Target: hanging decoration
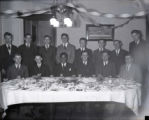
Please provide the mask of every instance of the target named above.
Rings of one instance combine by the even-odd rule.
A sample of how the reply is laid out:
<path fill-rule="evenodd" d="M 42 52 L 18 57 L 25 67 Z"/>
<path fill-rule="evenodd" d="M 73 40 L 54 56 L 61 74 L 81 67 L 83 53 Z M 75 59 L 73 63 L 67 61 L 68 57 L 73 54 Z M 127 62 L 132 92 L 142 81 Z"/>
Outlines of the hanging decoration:
<path fill-rule="evenodd" d="M 64 5 L 56 5 L 45 8 L 29 10 L 16 11 L 14 10 L 8 10 L 0 12 L 0 16 L 5 16 L 17 18 L 20 17 L 25 17 L 33 15 L 42 14 L 55 14 L 55 16 L 49 20 L 50 24 L 51 24 L 55 27 L 59 27 L 60 25 L 60 24 L 67 27 L 71 27 L 73 23 L 72 22 L 71 17 L 69 15 L 73 14 L 74 12 L 80 14 L 80 16 L 82 16 L 81 14 L 85 14 L 89 16 L 101 17 L 110 18 L 108 19 L 113 18 L 126 19 L 130 19 L 125 23 L 116 27 L 117 28 L 125 25 L 130 22 L 133 18 L 138 18 L 146 16 L 148 13 L 149 15 L 149 11 L 142 10 L 137 12 L 137 13 L 132 14 L 128 13 L 117 14 L 107 13 L 103 13 L 96 10 L 90 9 L 85 8 L 83 5 L 79 4 L 75 4 L 71 2 L 69 2 Z M 90 18 L 89 17 L 90 21 L 94 21 Z"/>

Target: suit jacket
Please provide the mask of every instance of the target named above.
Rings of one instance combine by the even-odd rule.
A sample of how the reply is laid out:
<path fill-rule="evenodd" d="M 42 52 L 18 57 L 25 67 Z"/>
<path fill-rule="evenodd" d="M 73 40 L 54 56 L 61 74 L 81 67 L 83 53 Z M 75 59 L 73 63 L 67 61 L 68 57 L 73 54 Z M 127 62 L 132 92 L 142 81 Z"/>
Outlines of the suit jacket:
<path fill-rule="evenodd" d="M 67 62 L 66 67 L 62 67 L 61 63 L 59 63 L 56 68 L 56 72 L 55 70 L 56 76 L 60 76 L 61 74 L 65 77 L 75 75 L 76 74 L 75 69 L 73 65 L 74 64 L 68 63 Z"/>
<path fill-rule="evenodd" d="M 81 56 L 82 52 L 80 48 L 76 50 L 75 55 L 75 63 L 82 61 Z M 92 50 L 87 48 L 84 50 L 87 51 L 89 57 L 88 58 L 91 62 L 92 58 Z"/>
<path fill-rule="evenodd" d="M 13 64 L 13 65 L 9 67 L 7 73 L 7 77 L 9 80 L 12 79 L 16 79 L 18 75 L 19 76 L 22 78 L 24 77 L 24 78 L 28 77 L 28 70 L 26 66 L 25 65 L 21 65 L 20 68 L 16 68 L 15 64 Z"/>
<path fill-rule="evenodd" d="M 97 65 L 98 64 L 102 62 L 102 51 L 99 51 L 99 49 L 95 49 L 97 50 L 94 50 L 93 55 L 93 61 L 95 69 L 96 69 Z M 110 55 L 111 51 L 107 49 L 106 49 L 102 50 L 105 51 L 109 53 Z"/>
<path fill-rule="evenodd" d="M 84 66 L 83 61 L 81 61 L 77 63 L 75 68 L 76 68 L 77 75 L 81 74 L 83 77 L 91 77 L 94 73 L 95 75 L 94 71 L 95 73 L 93 65 L 91 61 L 87 61 L 87 65 L 85 65 Z"/>
<path fill-rule="evenodd" d="M 100 74 L 105 77 L 111 77 L 109 76 L 116 77 L 116 71 L 115 64 L 113 62 L 109 61 L 107 65 L 104 66 L 103 63 L 104 62 L 102 62 L 98 64 L 97 63 L 96 71 L 96 75 Z"/>
<path fill-rule="evenodd" d="M 118 76 L 120 69 L 120 68 L 125 62 L 125 57 L 128 53 L 129 52 L 123 49 L 120 49 L 120 51 L 118 55 L 117 55 L 115 50 L 114 49 L 111 53 L 111 59 L 114 64 L 115 64 L 116 69 L 116 73 Z"/>
<path fill-rule="evenodd" d="M 135 41 L 130 42 L 129 45 L 129 51 L 132 55 L 136 53 L 134 52 L 138 52 L 136 51 L 142 49 L 146 42 L 143 40 L 141 40 L 138 45 L 135 43 Z"/>
<path fill-rule="evenodd" d="M 13 58 L 15 54 L 16 54 L 18 50 L 16 46 L 12 45 L 11 50 L 11 54 L 9 54 L 8 49 L 6 45 L 7 44 L 5 44 L 1 46 L 0 49 L 0 61 L 1 65 L 0 65 L 2 70 L 2 68 L 5 69 L 7 72 L 8 67 L 12 65 L 14 63 Z"/>
<path fill-rule="evenodd" d="M 129 69 L 128 71 L 127 66 L 125 63 L 121 68 L 119 75 L 120 77 L 128 80 L 134 80 L 141 83 L 142 77 L 141 69 L 139 68 L 140 67 L 135 64 L 132 64 Z"/>
<path fill-rule="evenodd" d="M 64 52 L 68 54 L 68 63 L 72 63 L 71 64 L 74 62 L 75 56 L 75 46 L 69 43 L 68 44 L 67 48 L 64 48 L 63 45 L 58 46 L 56 55 L 56 59 L 57 63 L 60 63 L 60 55 L 63 51 Z"/>
<path fill-rule="evenodd" d="M 47 65 L 49 68 L 51 72 L 51 74 L 54 74 L 54 69 L 56 62 L 56 47 L 52 46 L 50 46 L 47 50 L 45 47 L 41 47 L 39 50 L 39 52 L 42 56 L 43 60 L 43 63 Z"/>
<path fill-rule="evenodd" d="M 47 77 L 51 75 L 49 74 L 51 74 L 49 69 L 47 65 L 42 63 L 40 68 L 38 67 L 36 63 L 35 62 L 32 66 L 31 76 L 32 75 L 33 76 L 34 75 L 41 74 L 42 77 Z"/>
<path fill-rule="evenodd" d="M 32 70 L 32 68 L 31 67 L 34 62 L 34 58 L 37 53 L 38 53 L 37 49 L 38 48 L 34 45 L 32 43 L 30 47 L 26 47 L 26 45 L 24 44 L 18 47 L 20 48 L 18 49 L 20 53 L 22 56 L 22 63 L 28 67 L 29 72 L 29 77 L 31 74 L 30 73 Z"/>

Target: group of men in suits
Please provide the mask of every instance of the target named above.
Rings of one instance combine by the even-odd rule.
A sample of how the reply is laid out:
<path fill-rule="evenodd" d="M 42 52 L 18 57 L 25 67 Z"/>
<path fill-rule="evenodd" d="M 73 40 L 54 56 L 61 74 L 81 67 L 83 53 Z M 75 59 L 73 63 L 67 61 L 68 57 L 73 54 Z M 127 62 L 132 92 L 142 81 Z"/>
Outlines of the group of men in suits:
<path fill-rule="evenodd" d="M 113 41 L 114 50 L 110 51 L 111 50 L 106 49 L 106 40 L 99 40 L 98 42 L 99 48 L 93 51 L 87 47 L 87 42 L 86 38 L 80 38 L 79 42 L 80 44 L 80 48 L 76 49 L 75 46 L 70 43 L 68 34 L 64 33 L 61 36 L 62 44 L 57 47 L 51 45 L 52 37 L 45 34 L 44 39 L 44 44 L 42 47 L 38 47 L 32 43 L 32 38 L 31 34 L 25 34 L 24 40 L 24 44 L 18 47 L 18 48 L 12 44 L 13 39 L 13 35 L 11 33 L 7 32 L 4 34 L 5 44 L 0 47 L 0 68 L 3 78 L 13 79 L 16 78 L 32 76 L 73 76 L 71 75 L 78 76 L 82 76 L 87 77 L 100 75 L 104 77 L 115 77 L 119 76 L 124 77 L 124 73 L 127 74 L 123 66 L 127 64 L 133 64 L 133 58 L 135 53 L 138 49 L 142 48 L 145 43 L 142 39 L 142 35 L 140 30 L 132 30 L 131 34 L 134 41 L 129 44 L 129 52 L 123 49 L 122 48 L 122 41 L 118 40 Z M 139 71 L 137 66 L 137 70 L 135 69 L 134 77 Z M 132 67 L 135 65 L 129 65 Z"/>

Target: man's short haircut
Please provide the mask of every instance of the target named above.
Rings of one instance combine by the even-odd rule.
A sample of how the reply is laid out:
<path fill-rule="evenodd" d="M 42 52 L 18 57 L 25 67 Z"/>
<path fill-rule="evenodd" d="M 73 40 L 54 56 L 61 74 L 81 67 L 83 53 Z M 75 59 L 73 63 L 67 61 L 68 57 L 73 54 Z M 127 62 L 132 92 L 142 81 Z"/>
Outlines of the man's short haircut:
<path fill-rule="evenodd" d="M 140 37 L 142 37 L 142 33 L 141 30 L 135 30 L 137 29 L 133 30 L 132 29 L 131 34 L 135 33 L 140 35 Z"/>
<path fill-rule="evenodd" d="M 22 57 L 20 53 L 18 52 L 16 53 L 15 53 L 13 57 L 17 56 L 21 56 Z"/>
<path fill-rule="evenodd" d="M 34 56 L 37 57 L 35 56 L 40 56 L 42 59 L 42 55 L 38 53 Z"/>
<path fill-rule="evenodd" d="M 88 54 L 87 50 L 83 51 L 82 50 L 81 55 L 84 53 L 87 53 Z"/>
<path fill-rule="evenodd" d="M 67 33 L 63 33 L 62 32 L 61 37 L 66 36 L 68 39 L 69 37 Z"/>
<path fill-rule="evenodd" d="M 98 40 L 98 44 L 100 41 L 104 41 L 102 42 L 106 43 L 106 40 L 105 40 L 102 39 Z"/>
<path fill-rule="evenodd" d="M 25 37 L 30 36 L 32 37 L 33 36 L 29 33 L 27 33 L 23 36 Z"/>
<path fill-rule="evenodd" d="M 120 46 L 121 45 L 123 44 L 121 40 L 113 40 L 113 44 L 115 42 L 119 42 Z"/>
<path fill-rule="evenodd" d="M 80 39 L 79 41 L 85 40 L 83 41 L 87 42 L 87 39 L 83 37 L 81 38 Z"/>
<path fill-rule="evenodd" d="M 44 35 L 44 38 L 49 37 L 47 38 L 51 39 L 53 38 L 49 35 Z"/>
<path fill-rule="evenodd" d="M 4 34 L 4 38 L 7 36 L 11 36 L 12 39 L 13 35 L 9 32 L 5 32 Z"/>
<path fill-rule="evenodd" d="M 68 54 L 66 52 L 62 52 L 60 55 L 60 58 L 62 58 L 63 54 L 68 60 Z"/>

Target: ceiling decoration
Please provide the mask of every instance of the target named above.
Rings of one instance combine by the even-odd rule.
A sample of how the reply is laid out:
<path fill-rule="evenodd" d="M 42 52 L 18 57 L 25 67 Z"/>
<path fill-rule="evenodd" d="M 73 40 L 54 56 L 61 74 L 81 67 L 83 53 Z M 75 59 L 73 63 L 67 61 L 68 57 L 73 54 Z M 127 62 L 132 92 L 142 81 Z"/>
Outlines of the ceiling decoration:
<path fill-rule="evenodd" d="M 149 12 L 149 11 L 145 10 L 142 10 L 132 14 L 128 13 L 114 14 L 110 13 L 106 13 L 100 12 L 94 9 L 91 9 L 87 8 L 81 4 L 77 3 L 72 0 L 64 0 L 59 2 L 59 0 L 54 0 L 54 4 L 48 7 L 36 9 L 24 10 L 20 10 L 18 11 L 14 10 L 10 10 L 2 11 L 0 12 L 0 16 L 10 17 L 17 18 L 24 18 L 24 19 L 28 18 L 32 18 L 33 15 L 35 19 L 36 18 L 39 18 L 34 16 L 38 16 L 42 17 L 43 15 L 43 19 L 49 20 L 51 25 L 56 25 L 53 27 L 60 27 L 58 26 L 67 27 L 71 27 L 73 23 L 72 18 L 73 15 L 76 14 L 85 19 L 93 23 L 94 23 L 94 19 L 93 21 L 92 16 L 98 17 L 113 18 L 123 19 L 127 19 L 129 20 L 125 22 L 128 23 L 133 19 L 131 18 L 138 18 L 146 16 Z M 141 1 L 139 0 L 131 0 L 134 1 Z M 69 23 L 69 25 L 66 24 Z M 124 24 L 125 26 L 125 23 Z"/>

